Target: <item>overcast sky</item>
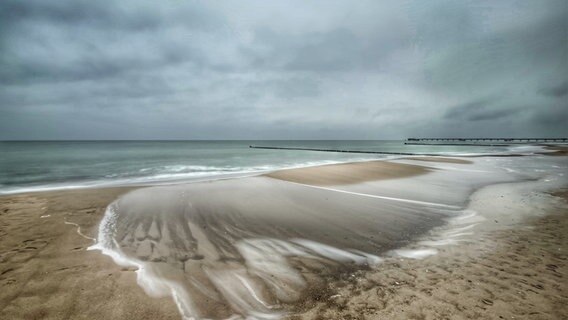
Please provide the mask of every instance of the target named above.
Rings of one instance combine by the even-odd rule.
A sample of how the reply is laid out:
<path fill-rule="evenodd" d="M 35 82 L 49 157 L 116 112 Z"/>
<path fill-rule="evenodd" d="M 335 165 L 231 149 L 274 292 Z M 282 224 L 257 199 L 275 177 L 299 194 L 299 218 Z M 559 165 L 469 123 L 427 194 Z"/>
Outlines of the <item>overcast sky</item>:
<path fill-rule="evenodd" d="M 470 137 L 475 136 L 568 136 L 568 0 L 484 1 L 425 0 L 369 1 L 204 1 L 0 0 L 0 139 L 389 139 L 434 136 Z"/>

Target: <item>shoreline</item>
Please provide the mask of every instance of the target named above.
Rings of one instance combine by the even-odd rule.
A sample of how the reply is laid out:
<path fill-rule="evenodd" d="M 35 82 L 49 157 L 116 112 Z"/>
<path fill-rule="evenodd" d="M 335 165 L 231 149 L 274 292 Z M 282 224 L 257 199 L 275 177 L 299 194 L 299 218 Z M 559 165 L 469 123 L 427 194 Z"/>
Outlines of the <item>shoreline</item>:
<path fill-rule="evenodd" d="M 84 242 L 89 242 L 89 239 L 80 239 L 75 226 L 63 224 L 67 221 L 80 225 L 84 234 L 92 238 L 96 233 L 96 226 L 101 219 L 105 208 L 105 201 L 109 203 L 120 195 L 140 188 L 130 187 L 118 188 L 85 189 L 66 191 L 56 191 L 0 196 L 0 209 L 5 210 L 7 205 L 12 205 L 16 204 L 16 208 L 9 208 L 9 211 L 14 210 L 32 211 L 36 214 L 35 221 L 49 221 L 56 218 L 61 220 L 59 227 L 50 223 L 50 227 L 57 231 L 57 236 L 65 237 L 68 248 L 77 238 Z M 97 268 L 105 270 L 113 270 L 108 275 L 112 280 L 112 286 L 125 286 L 118 290 L 123 296 L 121 301 L 114 302 L 117 306 L 115 312 L 136 312 L 142 320 L 148 314 L 156 316 L 158 312 L 166 318 L 179 318 L 179 313 L 176 306 L 170 298 L 163 298 L 157 299 L 147 296 L 144 292 L 136 283 L 135 276 L 132 269 L 117 266 L 105 256 L 95 251 L 84 251 L 88 245 L 69 248 L 69 252 L 58 251 L 50 253 L 67 257 L 71 253 L 75 255 L 84 255 L 97 262 L 93 266 L 80 268 L 67 275 L 86 284 L 93 280 L 89 278 L 94 274 L 107 273 Z M 17 272 L 21 265 L 14 268 L 0 269 L 1 274 L 0 279 L 1 283 L 11 285 L 20 282 L 33 282 L 36 273 L 26 280 L 26 272 Z M 3 264 L 7 258 L 5 246 L 16 245 L 17 252 L 25 254 L 35 249 L 26 249 L 26 247 L 34 247 L 38 250 L 43 251 L 51 241 L 47 240 L 47 244 L 42 248 L 33 241 L 46 241 L 41 239 L 24 242 L 31 239 L 24 239 L 21 245 L 2 242 L 2 253 L 1 257 Z M 57 306 L 53 305 L 50 307 L 42 306 L 41 310 L 26 310 L 21 307 L 7 309 L 13 315 L 34 314 L 47 315 L 58 312 Z M 19 300 L 21 296 L 37 296 L 25 288 L 15 295 L 0 296 L 0 315 L 7 310 L 4 300 L 9 299 L 12 306 L 14 300 Z M 41 198 L 39 202 L 32 201 L 35 206 L 27 207 L 22 204 L 22 198 Z M 434 161 L 443 164 L 452 164 L 467 165 L 462 159 L 458 161 L 446 158 L 450 160 Z M 366 180 L 346 181 L 342 178 L 334 181 L 333 185 L 338 183 L 343 184 L 360 183 Z M 94 312 L 93 308 L 82 305 L 80 314 Z M 56 286 L 47 279 L 42 279 L 43 285 Z M 408 159 L 412 161 L 432 162 L 432 159 Z M 408 177 L 425 174 L 421 169 Z M 360 161 L 359 165 L 368 167 L 373 165 Z M 311 292 L 314 296 L 311 301 L 317 301 L 318 293 Z M 0 221 L 4 222 L 6 217 L 3 213 L 0 217 Z M 42 258 L 35 255 L 30 260 L 34 261 Z M 105 315 L 120 318 L 117 313 Z M 97 295 L 102 294 L 99 290 L 94 290 L 93 294 Z M 285 180 L 290 177 L 289 172 L 284 175 Z M 407 164 L 393 163 L 397 165 L 412 166 Z M 124 294 L 122 290 L 129 290 L 129 294 Z M 312 180 L 309 182 L 317 185 L 317 181 Z M 62 290 L 56 290 L 58 296 Z M 304 171 L 301 178 L 306 178 Z M 132 310 L 133 304 L 137 310 Z M 380 160 L 371 162 L 385 162 Z M 50 208 L 45 211 L 44 206 Z M 341 171 L 340 176 L 345 175 Z M 20 226 L 19 230 L 25 230 Z M 19 275 L 24 278 L 18 279 Z M 65 273 L 69 271 L 59 271 Z M 2 231 L 6 224 L 4 223 Z M 381 177 L 380 173 L 377 177 Z M 47 273 L 55 271 L 51 270 Z"/>
<path fill-rule="evenodd" d="M 160 180 L 143 182 L 123 183 L 113 183 L 90 186 L 88 185 L 53 187 L 47 185 L 30 187 L 21 191 L 12 191 L 0 193 L 0 197 L 6 197 L 30 194 L 30 195 L 43 193 L 60 192 L 83 190 L 91 190 L 123 188 L 135 189 L 165 186 L 171 186 L 195 183 L 209 182 L 245 178 L 259 176 L 268 176 L 278 173 L 293 170 L 306 169 L 329 166 L 344 165 L 378 162 L 390 162 L 402 160 L 410 160 L 424 162 L 437 162 L 467 164 L 472 162 L 461 158 L 498 157 L 498 155 L 474 156 L 461 156 L 441 155 L 439 156 L 434 156 L 414 157 L 404 156 L 392 158 L 375 159 L 352 160 L 341 162 L 328 162 L 316 164 L 311 164 L 303 166 L 286 167 L 270 170 L 236 172 L 224 175 L 214 175 L 197 178 L 188 179 Z M 551 155 L 555 156 L 554 152 L 542 153 L 542 155 Z M 505 155 L 502 157 L 517 157 L 522 155 Z"/>
<path fill-rule="evenodd" d="M 54 192 L 80 190 L 92 190 L 114 188 L 144 188 L 149 187 L 174 185 L 243 178 L 266 175 L 278 174 L 285 171 L 312 168 L 325 166 L 344 165 L 373 162 L 387 162 L 401 160 L 408 160 L 430 162 L 436 162 L 459 163 L 463 164 L 472 163 L 468 158 L 472 159 L 490 157 L 497 158 L 518 157 L 531 156 L 535 154 L 549 156 L 564 156 L 568 155 L 568 147 L 564 145 L 536 144 L 534 146 L 538 146 L 550 151 L 522 154 L 518 153 L 506 154 L 431 154 L 410 154 L 377 159 L 350 160 L 346 161 L 332 162 L 324 161 L 321 163 L 287 167 L 267 170 L 246 171 L 223 174 L 214 174 L 209 176 L 158 180 L 150 180 L 139 182 L 113 182 L 100 180 L 84 181 L 82 183 L 92 183 L 97 182 L 100 184 L 92 185 L 58 186 L 31 186 L 21 191 L 0 192 L 0 197 L 27 194 L 31 194 L 45 192 Z"/>

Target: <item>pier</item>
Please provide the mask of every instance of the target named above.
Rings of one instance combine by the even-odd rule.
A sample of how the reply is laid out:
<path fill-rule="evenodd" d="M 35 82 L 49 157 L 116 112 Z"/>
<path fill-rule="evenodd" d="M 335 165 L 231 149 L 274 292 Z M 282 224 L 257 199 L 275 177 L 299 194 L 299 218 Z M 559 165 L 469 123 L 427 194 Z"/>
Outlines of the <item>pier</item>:
<path fill-rule="evenodd" d="M 408 138 L 407 141 L 412 142 L 436 141 L 443 142 L 485 142 L 483 141 L 490 142 L 551 142 L 568 142 L 568 138 Z"/>
<path fill-rule="evenodd" d="M 512 144 L 499 143 L 495 144 L 487 143 L 450 143 L 452 142 L 446 143 L 437 143 L 415 142 L 406 142 L 403 144 L 408 145 L 417 145 L 438 146 L 471 146 L 476 147 L 474 146 L 491 147 L 506 147 L 511 145 Z"/>

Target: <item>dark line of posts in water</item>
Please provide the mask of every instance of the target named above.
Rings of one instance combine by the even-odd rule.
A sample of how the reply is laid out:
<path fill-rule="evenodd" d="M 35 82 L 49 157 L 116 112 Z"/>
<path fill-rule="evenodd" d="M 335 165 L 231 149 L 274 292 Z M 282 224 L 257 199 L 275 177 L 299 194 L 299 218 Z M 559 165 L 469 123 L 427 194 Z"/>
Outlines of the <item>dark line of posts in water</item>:
<path fill-rule="evenodd" d="M 282 150 L 288 150 L 311 151 L 329 152 L 348 153 L 373 154 L 396 155 L 408 155 L 413 156 L 417 155 L 428 156 L 440 156 L 440 154 L 418 153 L 393 152 L 372 151 L 354 150 L 327 149 L 313 148 L 289 147 L 282 147 L 262 146 L 258 146 L 250 145 L 249 148 L 261 149 Z"/>
<path fill-rule="evenodd" d="M 442 146 L 446 145 L 461 146 L 490 146 L 494 147 L 499 146 L 510 146 L 506 144 L 489 144 L 471 143 L 467 144 L 459 143 L 421 143 L 421 141 L 445 141 L 450 142 L 454 141 L 465 142 L 481 141 L 498 142 L 500 141 L 505 142 L 568 142 L 568 138 L 408 138 L 405 144 L 408 145 L 435 145 Z M 261 149 L 282 150 L 314 151 L 325 152 L 349 153 L 370 154 L 397 155 L 405 155 L 414 156 L 418 155 L 425 156 L 441 156 L 440 154 L 434 153 L 419 153 L 397 152 L 374 151 L 356 150 L 329 149 L 317 148 L 290 147 L 260 146 L 250 145 L 249 148 Z"/>

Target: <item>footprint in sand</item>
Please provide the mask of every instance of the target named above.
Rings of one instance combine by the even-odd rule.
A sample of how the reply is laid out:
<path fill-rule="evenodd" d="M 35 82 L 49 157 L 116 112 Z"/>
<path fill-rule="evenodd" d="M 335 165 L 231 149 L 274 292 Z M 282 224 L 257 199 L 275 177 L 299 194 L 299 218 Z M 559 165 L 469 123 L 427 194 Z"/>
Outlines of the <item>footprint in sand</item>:
<path fill-rule="evenodd" d="M 556 272 L 556 270 L 558 267 L 556 265 L 552 264 L 547 264 L 546 267 L 546 269 L 551 271 Z"/>
<path fill-rule="evenodd" d="M 539 284 L 531 284 L 531 286 L 537 289 L 542 290 L 545 288 L 541 285 Z"/>
<path fill-rule="evenodd" d="M 14 270 L 13 268 L 8 268 L 10 269 L 7 269 L 1 272 L 0 275 L 4 275 Z"/>

